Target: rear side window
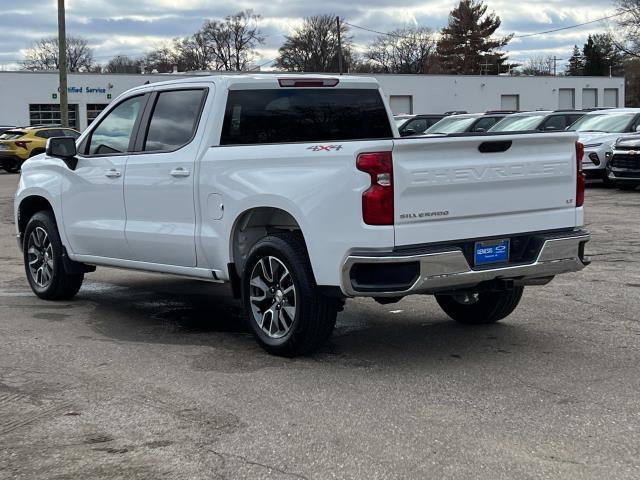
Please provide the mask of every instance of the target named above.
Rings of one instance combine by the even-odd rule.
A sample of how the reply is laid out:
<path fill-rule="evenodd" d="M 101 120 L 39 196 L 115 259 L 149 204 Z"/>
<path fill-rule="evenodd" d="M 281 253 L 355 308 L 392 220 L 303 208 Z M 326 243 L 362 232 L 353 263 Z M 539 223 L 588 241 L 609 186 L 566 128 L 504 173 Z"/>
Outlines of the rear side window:
<path fill-rule="evenodd" d="M 225 145 L 330 141 L 392 138 L 391 125 L 379 91 L 372 89 L 337 89 L 333 90 L 321 89 L 266 89 L 229 91 L 220 144 Z"/>
<path fill-rule="evenodd" d="M 175 150 L 189 143 L 195 134 L 204 97 L 205 89 L 187 90 L 165 91 L 158 94 L 147 133 L 143 150 L 148 151 L 170 151 Z"/>

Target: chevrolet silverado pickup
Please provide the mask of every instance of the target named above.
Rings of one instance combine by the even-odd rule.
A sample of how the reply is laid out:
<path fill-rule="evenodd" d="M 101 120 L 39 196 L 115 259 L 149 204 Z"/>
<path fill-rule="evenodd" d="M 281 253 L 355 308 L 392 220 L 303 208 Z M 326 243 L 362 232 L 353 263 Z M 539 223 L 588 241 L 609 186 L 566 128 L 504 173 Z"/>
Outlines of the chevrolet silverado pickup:
<path fill-rule="evenodd" d="M 25 161 L 14 203 L 18 243 L 23 252 L 26 275 L 34 294 L 45 300 L 71 299 L 80 290 L 85 274 L 100 266 L 126 268 L 188 277 L 211 282 L 227 282 L 242 303 L 250 329 L 261 346 L 271 353 L 291 356 L 311 353 L 330 336 L 346 298 L 370 297 L 385 305 L 411 294 L 432 295 L 449 317 L 466 324 L 493 323 L 511 314 L 520 301 L 525 286 L 544 285 L 559 274 L 581 270 L 588 262 L 583 249 L 590 236 L 583 228 L 584 179 L 581 168 L 583 150 L 574 132 L 465 134 L 428 138 L 401 138 L 377 81 L 366 77 L 268 74 L 195 77 L 141 86 L 124 93 L 109 106 L 78 139 L 50 138 L 45 153 Z"/>

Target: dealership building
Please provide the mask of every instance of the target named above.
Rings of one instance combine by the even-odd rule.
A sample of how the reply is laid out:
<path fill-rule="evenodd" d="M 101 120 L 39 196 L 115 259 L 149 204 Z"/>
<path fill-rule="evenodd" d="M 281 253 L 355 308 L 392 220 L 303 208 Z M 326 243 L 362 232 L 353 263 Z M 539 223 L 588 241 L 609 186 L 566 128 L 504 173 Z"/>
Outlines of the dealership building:
<path fill-rule="evenodd" d="M 419 75 L 373 75 L 381 85 L 394 113 L 441 113 L 454 110 L 481 112 L 489 110 L 504 110 L 575 109 L 624 106 L 624 77 L 559 77 Z M 60 116 L 57 72 L 0 72 L 0 125 L 43 125 L 60 123 Z M 111 74 L 75 73 L 68 76 L 68 95 L 70 110 L 70 124 L 80 130 L 86 128 L 109 103 L 124 91 L 136 86 L 194 74 Z"/>

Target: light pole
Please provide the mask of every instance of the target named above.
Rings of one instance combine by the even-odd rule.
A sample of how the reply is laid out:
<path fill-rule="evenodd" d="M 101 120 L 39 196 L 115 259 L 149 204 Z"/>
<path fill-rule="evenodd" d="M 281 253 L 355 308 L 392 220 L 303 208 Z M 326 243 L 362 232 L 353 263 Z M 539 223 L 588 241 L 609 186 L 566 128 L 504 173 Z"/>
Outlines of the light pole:
<path fill-rule="evenodd" d="M 58 0 L 58 36 L 59 50 L 58 54 L 59 72 L 59 92 L 61 121 L 62 127 L 69 127 L 68 102 L 67 77 L 66 35 L 65 14 L 65 7 L 64 0 Z"/>

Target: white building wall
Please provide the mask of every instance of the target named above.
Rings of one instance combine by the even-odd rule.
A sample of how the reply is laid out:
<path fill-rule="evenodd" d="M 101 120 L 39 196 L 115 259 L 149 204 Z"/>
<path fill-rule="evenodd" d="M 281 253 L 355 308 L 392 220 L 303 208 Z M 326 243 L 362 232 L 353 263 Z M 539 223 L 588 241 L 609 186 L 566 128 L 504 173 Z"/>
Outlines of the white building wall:
<path fill-rule="evenodd" d="M 392 104 L 405 110 L 409 104 L 413 112 L 394 112 L 399 113 L 440 113 L 453 110 L 463 110 L 471 112 L 480 112 L 492 109 L 501 109 L 508 103 L 513 104 L 515 94 L 521 110 L 558 109 L 560 105 L 560 89 L 564 89 L 566 99 L 566 89 L 574 90 L 575 108 L 581 109 L 585 91 L 596 88 L 598 102 L 624 101 L 624 79 L 617 77 L 530 77 L 482 76 L 409 75 L 373 75 L 380 83 L 386 95 L 394 98 Z M 60 101 L 52 96 L 57 93 L 58 83 L 57 72 L 0 72 L 0 125 L 30 125 L 29 104 L 56 104 Z M 70 88 L 69 103 L 79 105 L 80 130 L 87 127 L 87 104 L 106 104 L 130 88 L 149 82 L 163 81 L 172 78 L 171 74 L 138 75 L 116 74 L 69 74 L 68 84 Z"/>

